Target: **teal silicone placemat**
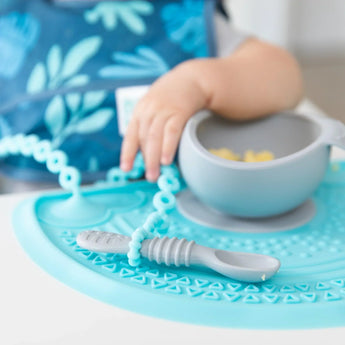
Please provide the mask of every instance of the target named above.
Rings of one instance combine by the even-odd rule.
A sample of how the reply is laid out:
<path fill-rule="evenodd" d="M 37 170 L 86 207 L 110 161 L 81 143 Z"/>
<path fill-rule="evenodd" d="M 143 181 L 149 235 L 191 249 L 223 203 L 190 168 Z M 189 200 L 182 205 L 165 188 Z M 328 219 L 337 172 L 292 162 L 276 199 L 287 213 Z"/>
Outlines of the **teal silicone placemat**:
<path fill-rule="evenodd" d="M 246 234 L 214 229 L 196 224 L 185 218 L 175 209 L 171 215 L 172 223 L 167 235 L 194 240 L 199 244 L 226 250 L 253 252 L 271 255 L 280 259 L 282 265 L 278 274 L 271 280 L 258 284 L 249 284 L 233 281 L 212 272 L 162 266 L 143 260 L 142 266 L 134 268 L 129 265 L 126 257 L 112 254 L 97 254 L 81 248 L 76 243 L 76 236 L 80 231 L 88 229 L 109 231 L 130 235 L 146 218 L 153 210 L 152 197 L 158 190 L 156 185 L 142 181 L 115 187 L 96 186 L 82 191 L 82 203 L 68 204 L 69 193 L 47 194 L 25 201 L 17 207 L 13 217 L 15 232 L 23 248 L 38 265 L 66 284 L 88 295 L 107 303 L 136 312 L 177 321 L 223 327 L 280 329 L 291 328 L 319 328 L 345 325 L 345 164 L 339 162 L 331 165 L 323 182 L 312 197 L 318 212 L 311 221 L 300 227 L 282 232 L 259 234 Z M 62 205 L 67 205 L 72 212 L 63 213 Z M 59 222 L 59 216 L 64 220 Z"/>

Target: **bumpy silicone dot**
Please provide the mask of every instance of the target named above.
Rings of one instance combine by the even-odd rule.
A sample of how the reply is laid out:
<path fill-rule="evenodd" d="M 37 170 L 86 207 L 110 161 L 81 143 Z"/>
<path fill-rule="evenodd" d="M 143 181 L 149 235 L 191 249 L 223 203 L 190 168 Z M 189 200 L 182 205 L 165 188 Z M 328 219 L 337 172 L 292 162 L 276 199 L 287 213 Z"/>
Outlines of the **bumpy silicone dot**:
<path fill-rule="evenodd" d="M 69 190 L 75 190 L 75 188 L 79 186 L 81 182 L 81 176 L 80 171 L 73 167 L 63 167 L 61 171 L 59 177 L 59 182 L 62 188 Z"/>
<path fill-rule="evenodd" d="M 172 193 L 166 192 L 161 191 L 161 192 L 156 193 L 153 199 L 153 206 L 159 211 L 167 212 L 171 210 L 175 207 L 176 201 L 175 197 Z"/>
<path fill-rule="evenodd" d="M 119 168 L 111 168 L 107 173 L 107 174 L 106 178 L 108 182 L 113 183 L 124 183 L 127 181 L 128 177 L 127 173 L 123 171 Z"/>
<path fill-rule="evenodd" d="M 161 169 L 161 174 L 164 175 L 169 176 L 173 176 L 177 178 L 180 176 L 179 172 L 176 166 L 175 165 L 172 165 L 168 166 L 162 166 Z"/>
<path fill-rule="evenodd" d="M 49 171 L 56 174 L 60 172 L 63 168 L 67 166 L 68 162 L 68 158 L 66 154 L 64 152 L 60 150 L 56 150 L 56 151 L 51 152 L 48 157 L 46 164 Z"/>
<path fill-rule="evenodd" d="M 35 145 L 33 151 L 33 156 L 36 161 L 42 163 L 46 162 L 50 153 L 52 152 L 52 145 L 50 141 L 46 140 L 42 140 Z"/>
<path fill-rule="evenodd" d="M 20 151 L 22 155 L 27 157 L 32 156 L 34 148 L 39 141 L 39 137 L 37 135 L 33 134 L 26 136 L 20 146 Z"/>
<path fill-rule="evenodd" d="M 163 191 L 174 193 L 177 193 L 180 189 L 180 184 L 179 180 L 175 177 L 170 175 L 161 175 L 158 180 L 158 187 Z"/>

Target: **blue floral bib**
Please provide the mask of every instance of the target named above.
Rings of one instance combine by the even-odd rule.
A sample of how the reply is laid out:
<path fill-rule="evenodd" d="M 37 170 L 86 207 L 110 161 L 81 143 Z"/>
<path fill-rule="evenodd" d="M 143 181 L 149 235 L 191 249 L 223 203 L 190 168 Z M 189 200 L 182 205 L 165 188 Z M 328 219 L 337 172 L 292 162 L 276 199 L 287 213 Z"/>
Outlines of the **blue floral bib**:
<path fill-rule="evenodd" d="M 98 178 L 101 173 L 118 163 L 122 138 L 119 134 L 115 93 L 115 89 L 136 85 L 148 85 L 182 61 L 195 58 L 215 56 L 215 42 L 213 28 L 213 20 L 216 0 L 130 0 L 126 1 L 12 0 L 0 0 L 0 137 L 21 133 L 34 133 L 53 142 L 54 148 L 60 148 L 68 154 L 71 163 L 83 171 L 86 178 Z M 0 167 L 3 172 L 19 178 L 46 180 L 48 176 L 43 167 L 26 158 L 17 156 L 7 159 Z"/>

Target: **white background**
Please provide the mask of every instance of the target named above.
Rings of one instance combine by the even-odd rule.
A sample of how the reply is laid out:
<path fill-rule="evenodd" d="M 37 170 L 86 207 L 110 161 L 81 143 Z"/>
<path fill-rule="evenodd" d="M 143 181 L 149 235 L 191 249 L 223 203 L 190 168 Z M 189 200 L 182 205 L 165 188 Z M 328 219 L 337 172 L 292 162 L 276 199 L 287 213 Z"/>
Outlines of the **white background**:
<path fill-rule="evenodd" d="M 345 55 L 345 0 L 231 0 L 227 0 L 229 4 L 234 21 L 237 26 L 260 37 L 281 45 L 301 55 L 310 57 L 316 55 L 323 57 L 326 56 Z"/>

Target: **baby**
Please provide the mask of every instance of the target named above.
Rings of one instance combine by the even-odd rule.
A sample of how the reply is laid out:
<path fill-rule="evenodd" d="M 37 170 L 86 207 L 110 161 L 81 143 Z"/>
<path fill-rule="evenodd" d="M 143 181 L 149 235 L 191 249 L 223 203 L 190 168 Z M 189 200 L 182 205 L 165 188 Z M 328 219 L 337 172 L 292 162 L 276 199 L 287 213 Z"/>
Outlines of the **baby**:
<path fill-rule="evenodd" d="M 143 153 L 146 165 L 146 176 L 148 180 L 153 181 L 159 177 L 159 165 L 172 163 L 183 129 L 188 119 L 200 109 L 209 109 L 225 117 L 237 120 L 245 120 L 260 117 L 280 110 L 294 107 L 302 97 L 302 82 L 300 70 L 294 58 L 284 50 L 253 38 L 249 38 L 230 56 L 222 58 L 200 59 L 184 62 L 155 82 L 148 92 L 141 100 L 135 109 L 134 113 L 123 142 L 121 157 L 121 168 L 126 171 L 131 169 L 136 152 L 140 148 Z"/>
<path fill-rule="evenodd" d="M 188 119 L 199 110 L 208 109 L 231 119 L 244 120 L 258 117 L 295 106 L 302 96 L 302 83 L 299 68 L 294 58 L 284 50 L 254 38 L 239 33 L 230 27 L 229 17 L 221 0 L 130 0 L 126 1 L 74 0 L 7 0 L 0 5 L 0 137 L 19 133 L 36 134 L 42 139 L 49 139 L 55 148 L 67 152 L 71 163 L 82 171 L 87 180 L 95 180 L 119 162 L 121 150 L 121 169 L 129 171 L 139 148 L 144 154 L 147 180 L 154 181 L 158 178 L 160 164 L 169 164 L 173 161 L 182 131 Z M 26 157 L 10 157 L 0 164 L 0 172 L 27 181 L 49 181 L 50 177 L 43 166 Z M 137 104 L 131 117 L 121 111 L 128 108 L 127 100 L 121 100 L 118 91 L 131 92 L 133 86 L 152 85 Z"/>

